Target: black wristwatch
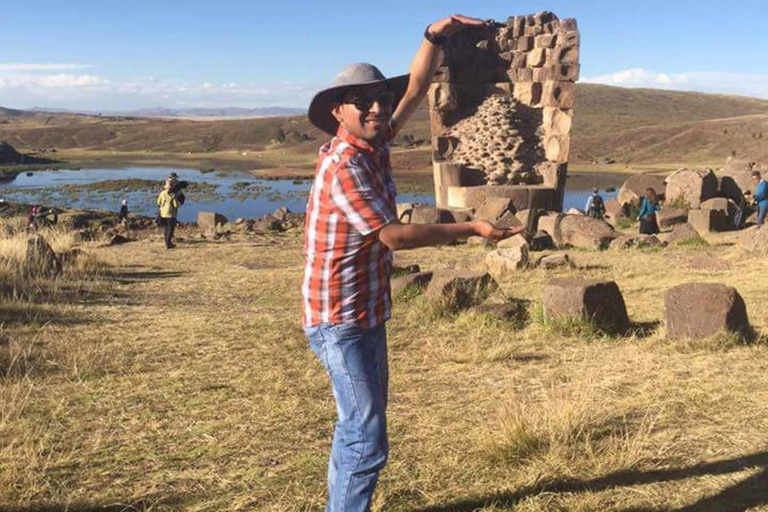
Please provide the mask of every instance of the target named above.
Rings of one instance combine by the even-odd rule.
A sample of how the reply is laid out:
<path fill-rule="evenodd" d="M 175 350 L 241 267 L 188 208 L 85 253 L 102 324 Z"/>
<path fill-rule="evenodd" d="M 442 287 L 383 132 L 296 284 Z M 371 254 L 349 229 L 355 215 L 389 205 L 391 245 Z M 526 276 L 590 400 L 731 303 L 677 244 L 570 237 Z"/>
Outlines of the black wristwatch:
<path fill-rule="evenodd" d="M 434 45 L 439 46 L 443 44 L 446 40 L 446 36 L 434 34 L 429 31 L 431 25 L 428 25 L 424 32 L 424 38 L 428 41 Z"/>

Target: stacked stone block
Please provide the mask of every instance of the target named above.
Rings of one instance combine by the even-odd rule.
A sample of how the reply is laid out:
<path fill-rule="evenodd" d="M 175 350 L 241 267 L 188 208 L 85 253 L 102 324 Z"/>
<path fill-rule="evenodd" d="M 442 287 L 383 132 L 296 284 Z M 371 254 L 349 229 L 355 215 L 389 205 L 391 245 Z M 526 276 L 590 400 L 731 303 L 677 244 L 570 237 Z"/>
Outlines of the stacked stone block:
<path fill-rule="evenodd" d="M 510 17 L 505 24 L 495 23 L 484 29 L 466 29 L 448 40 L 443 47 L 442 57 L 429 92 L 435 186 L 438 206 L 445 208 L 477 208 L 486 197 L 525 197 L 526 201 L 517 208 L 524 209 L 535 203 L 537 208 L 561 211 L 570 149 L 573 112 L 574 83 L 579 77 L 579 34 L 575 19 L 559 20 L 553 13 L 541 12 L 533 15 Z"/>

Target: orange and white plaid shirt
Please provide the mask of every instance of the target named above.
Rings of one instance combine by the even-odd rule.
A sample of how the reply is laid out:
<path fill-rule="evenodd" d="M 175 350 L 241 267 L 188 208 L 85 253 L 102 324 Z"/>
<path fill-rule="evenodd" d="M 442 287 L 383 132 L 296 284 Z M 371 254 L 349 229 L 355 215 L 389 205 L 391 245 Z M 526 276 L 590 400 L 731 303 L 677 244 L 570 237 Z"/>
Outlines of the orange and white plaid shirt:
<path fill-rule="evenodd" d="M 376 146 L 355 137 L 343 128 L 339 128 L 337 135 L 320 149 L 314 184 L 311 189 L 306 213 L 304 243 L 305 269 L 302 290 L 302 325 L 308 327 L 324 323 L 337 324 L 352 323 L 364 328 L 371 328 L 389 319 L 391 314 L 390 280 L 393 258 L 390 249 L 379 241 L 376 232 L 386 225 L 396 220 L 396 191 L 389 156 L 389 136 L 386 143 Z"/>

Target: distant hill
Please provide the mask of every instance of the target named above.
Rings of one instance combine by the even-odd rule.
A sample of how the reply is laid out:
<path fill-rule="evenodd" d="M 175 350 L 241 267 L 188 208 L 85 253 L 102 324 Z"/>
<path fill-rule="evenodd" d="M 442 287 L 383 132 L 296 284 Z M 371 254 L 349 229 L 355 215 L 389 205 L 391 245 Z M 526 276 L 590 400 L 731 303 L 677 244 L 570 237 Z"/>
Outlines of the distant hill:
<path fill-rule="evenodd" d="M 629 89 L 590 84 L 578 84 L 577 88 L 571 157 L 571 161 L 586 162 L 606 157 L 625 163 L 658 162 L 722 162 L 731 155 L 768 159 L 768 100 L 744 97 L 646 89 Z M 75 148 L 118 151 L 192 152 L 197 153 L 236 150 L 258 151 L 279 143 L 294 152 L 312 154 L 327 136 L 310 125 L 305 115 L 256 119 L 206 120 L 190 120 L 170 117 L 152 118 L 103 115 L 99 117 L 67 114 L 27 113 L 0 108 L 0 138 L 23 150 L 38 148 Z M 428 111 L 425 106 L 418 110 L 401 135 L 400 143 L 407 138 L 430 140 Z M 409 157 L 410 166 L 429 166 L 429 154 L 426 147 L 420 156 Z"/>
<path fill-rule="evenodd" d="M 161 107 L 119 111 L 102 111 L 57 109 L 38 107 L 33 107 L 29 111 L 43 113 L 56 113 L 90 115 L 95 116 L 126 117 L 177 117 L 181 118 L 190 117 L 252 117 L 252 118 L 302 115 L 306 113 L 306 109 L 280 107 L 252 108 L 226 107 L 222 108 L 167 108 Z"/>

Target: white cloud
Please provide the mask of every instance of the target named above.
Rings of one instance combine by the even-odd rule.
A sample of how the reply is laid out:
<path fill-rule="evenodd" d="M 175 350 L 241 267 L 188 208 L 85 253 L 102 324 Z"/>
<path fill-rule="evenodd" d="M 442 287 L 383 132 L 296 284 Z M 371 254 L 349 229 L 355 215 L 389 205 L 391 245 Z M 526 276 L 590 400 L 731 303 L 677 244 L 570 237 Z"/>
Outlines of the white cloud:
<path fill-rule="evenodd" d="M 704 92 L 709 93 L 734 94 L 764 98 L 768 98 L 768 74 L 750 74 L 719 72 L 701 72 L 661 73 L 639 68 L 631 68 L 606 75 L 582 78 L 581 82 L 603 84 L 623 87 L 654 88 Z"/>
<path fill-rule="evenodd" d="M 49 71 L 60 71 L 85 69 L 93 66 L 73 63 L 17 63 L 13 64 L 7 63 L 0 63 L 0 72 L 26 72 Z"/>

